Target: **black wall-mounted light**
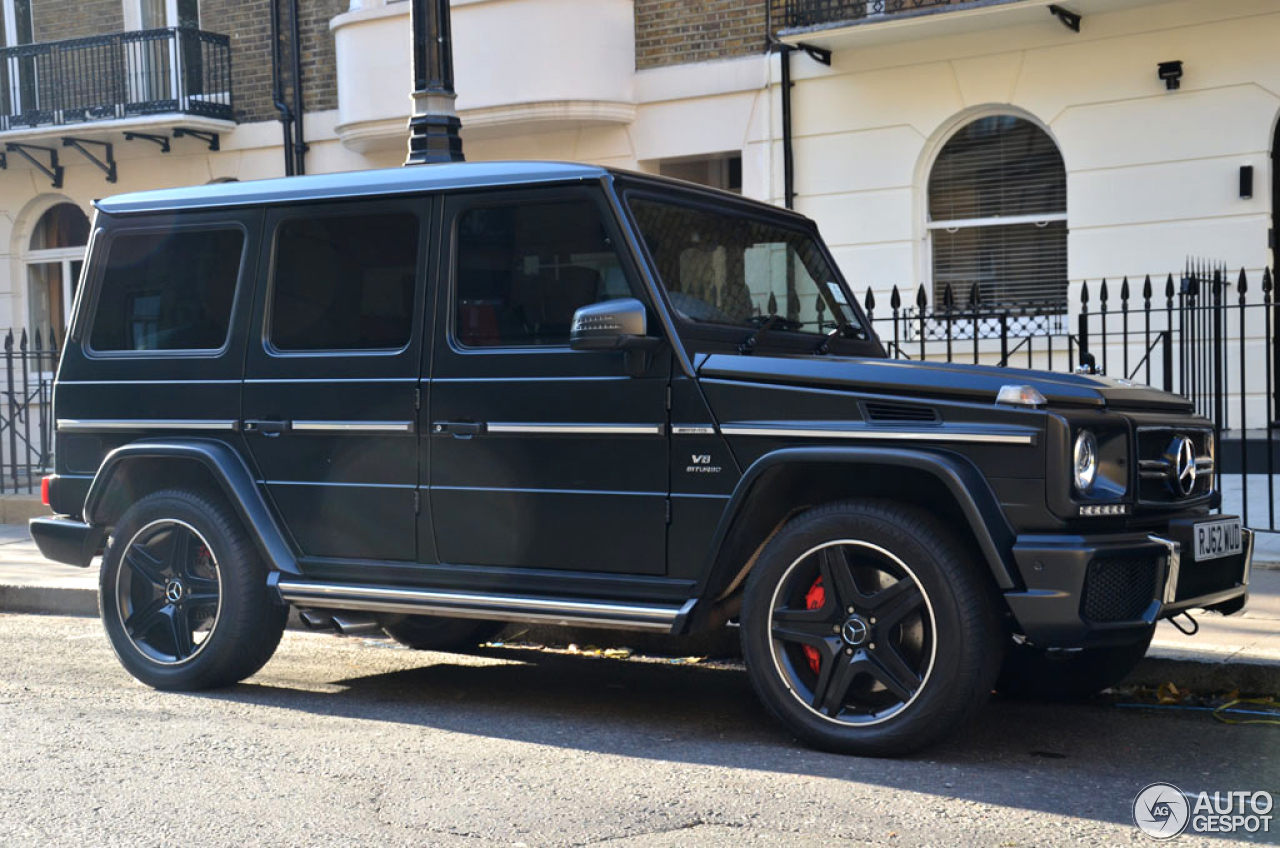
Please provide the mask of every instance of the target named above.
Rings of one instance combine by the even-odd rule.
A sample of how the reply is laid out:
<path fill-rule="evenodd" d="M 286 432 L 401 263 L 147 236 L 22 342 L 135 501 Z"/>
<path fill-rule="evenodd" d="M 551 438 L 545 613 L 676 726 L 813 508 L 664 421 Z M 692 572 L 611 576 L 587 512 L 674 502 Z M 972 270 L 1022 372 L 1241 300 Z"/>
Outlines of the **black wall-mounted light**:
<path fill-rule="evenodd" d="M 1252 165 L 1240 166 L 1239 173 L 1239 197 L 1242 199 L 1249 199 L 1253 198 L 1254 169 Z"/>
<path fill-rule="evenodd" d="M 1166 86 L 1167 90 L 1176 90 L 1180 88 L 1180 81 L 1183 75 L 1183 62 L 1179 60 L 1158 63 L 1158 78 L 1164 81 Z"/>
<path fill-rule="evenodd" d="M 1067 9 L 1055 4 L 1048 6 L 1048 9 L 1063 25 L 1074 32 L 1079 33 L 1081 24 L 1082 16 Z"/>

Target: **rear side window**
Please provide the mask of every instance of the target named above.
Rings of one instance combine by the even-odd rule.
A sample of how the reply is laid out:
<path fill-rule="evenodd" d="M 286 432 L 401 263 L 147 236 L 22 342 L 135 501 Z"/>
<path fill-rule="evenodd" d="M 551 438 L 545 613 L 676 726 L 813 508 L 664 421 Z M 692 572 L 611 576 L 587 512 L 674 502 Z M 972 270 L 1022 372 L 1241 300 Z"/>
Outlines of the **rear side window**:
<path fill-rule="evenodd" d="M 539 202 L 472 208 L 458 216 L 456 258 L 456 337 L 466 347 L 567 345 L 573 314 L 579 308 L 599 301 L 632 296 L 629 286 L 596 204 L 588 200 Z"/>
<path fill-rule="evenodd" d="M 90 338 L 91 349 L 101 352 L 198 350 L 217 350 L 226 343 L 244 245 L 244 232 L 237 228 L 120 235 L 111 241 Z"/>
<path fill-rule="evenodd" d="M 288 351 L 401 349 L 408 344 L 411 334 L 419 238 L 419 220 L 413 213 L 401 212 L 355 216 L 335 216 L 284 220 L 277 232 L 274 281 L 270 313 L 270 341 L 277 350 Z"/>

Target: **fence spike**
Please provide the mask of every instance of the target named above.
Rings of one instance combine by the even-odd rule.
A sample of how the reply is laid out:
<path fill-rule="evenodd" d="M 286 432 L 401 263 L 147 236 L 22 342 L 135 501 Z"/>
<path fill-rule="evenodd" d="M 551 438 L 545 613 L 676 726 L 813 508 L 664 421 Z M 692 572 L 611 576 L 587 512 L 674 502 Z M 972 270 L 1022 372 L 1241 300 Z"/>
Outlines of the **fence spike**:
<path fill-rule="evenodd" d="M 1081 297 L 1081 305 L 1087 305 L 1090 301 L 1090 297 L 1088 284 L 1087 280 L 1082 282 Z"/>
<path fill-rule="evenodd" d="M 954 296 L 951 282 L 945 284 L 943 296 L 943 301 L 946 308 L 951 309 L 954 303 Z"/>
<path fill-rule="evenodd" d="M 918 290 L 916 301 L 918 307 L 923 311 L 927 305 L 927 297 L 923 283 L 921 283 Z"/>
<path fill-rule="evenodd" d="M 1128 303 L 1130 296 L 1130 285 L 1127 276 L 1125 276 L 1122 281 L 1120 296 L 1122 301 L 1122 307 L 1127 309 Z"/>
<path fill-rule="evenodd" d="M 1269 294 L 1272 290 L 1272 278 L 1270 268 L 1264 268 L 1261 286 L 1263 292 Z"/>
<path fill-rule="evenodd" d="M 868 288 L 864 301 L 864 306 L 867 311 L 870 312 L 875 308 L 876 301 L 872 289 Z"/>
<path fill-rule="evenodd" d="M 767 306 L 768 314 L 773 315 L 777 314 L 777 301 L 775 293 L 771 292 L 767 302 Z"/>
<path fill-rule="evenodd" d="M 37 327 L 34 334 L 34 349 L 38 352 L 42 352 L 43 349 L 42 344 L 41 330 Z"/>
<path fill-rule="evenodd" d="M 890 303 L 891 308 L 896 311 L 901 307 L 901 296 L 898 287 L 894 285 L 891 292 Z"/>
<path fill-rule="evenodd" d="M 5 339 L 4 346 L 6 351 L 12 351 L 14 343 L 14 335 L 12 329 L 7 331 Z"/>
<path fill-rule="evenodd" d="M 1107 280 L 1105 278 L 1101 280 L 1099 295 L 1099 299 L 1104 308 L 1108 300 L 1109 296 Z"/>
<path fill-rule="evenodd" d="M 975 307 L 978 305 L 980 296 L 979 286 L 976 280 L 971 286 L 969 292 L 969 304 Z"/>
<path fill-rule="evenodd" d="M 1149 303 L 1152 296 L 1153 289 L 1150 275 L 1149 274 L 1145 276 L 1143 290 L 1143 296 L 1145 301 Z"/>
<path fill-rule="evenodd" d="M 28 336 L 27 329 L 23 327 L 19 341 L 19 348 L 20 352 L 26 352 L 28 348 Z"/>
<path fill-rule="evenodd" d="M 1242 298 L 1243 299 L 1248 287 L 1246 269 L 1241 268 L 1238 279 L 1237 289 Z"/>
<path fill-rule="evenodd" d="M 1165 297 L 1170 300 L 1174 297 L 1175 289 L 1173 278 L 1170 272 L 1167 277 L 1165 292 Z"/>

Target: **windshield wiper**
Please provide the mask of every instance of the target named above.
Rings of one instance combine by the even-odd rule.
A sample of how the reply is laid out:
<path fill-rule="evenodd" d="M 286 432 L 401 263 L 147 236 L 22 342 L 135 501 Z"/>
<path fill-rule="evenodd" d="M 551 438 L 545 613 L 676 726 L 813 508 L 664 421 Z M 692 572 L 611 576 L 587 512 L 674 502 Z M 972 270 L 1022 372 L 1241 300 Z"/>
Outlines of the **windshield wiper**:
<path fill-rule="evenodd" d="M 750 354 L 767 335 L 777 326 L 783 330 L 798 330 L 802 326 L 799 322 L 788 319 L 777 313 L 772 313 L 766 316 L 755 316 L 750 320 L 757 325 L 750 335 L 739 347 L 739 352 L 744 355 Z"/>
<path fill-rule="evenodd" d="M 814 352 L 818 355 L 825 355 L 831 353 L 831 342 L 836 339 L 861 340 L 865 339 L 865 333 L 862 327 L 854 321 L 840 321 L 833 330 L 824 336 Z"/>

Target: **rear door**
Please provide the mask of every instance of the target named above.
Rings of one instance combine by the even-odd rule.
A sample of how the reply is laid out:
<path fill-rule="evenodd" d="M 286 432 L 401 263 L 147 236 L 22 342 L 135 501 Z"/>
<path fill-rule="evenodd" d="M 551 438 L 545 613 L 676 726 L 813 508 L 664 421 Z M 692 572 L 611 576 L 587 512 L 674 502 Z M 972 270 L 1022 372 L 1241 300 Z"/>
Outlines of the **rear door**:
<path fill-rule="evenodd" d="M 242 427 L 266 489 L 305 558 L 317 569 L 323 559 L 416 561 L 417 448 L 416 431 L 417 380 L 423 331 L 424 273 L 431 202 L 420 198 L 333 204 L 297 205 L 267 212 L 260 291 L 255 301 L 253 326 L 259 330 L 247 346 Z"/>
<path fill-rule="evenodd" d="M 441 259 L 440 288 L 428 408 L 430 464 L 427 476 L 438 561 L 451 564 L 645 574 L 664 574 L 668 495 L 667 388 L 669 384 L 670 348 L 664 345 L 639 376 L 629 376 L 622 352 L 570 351 L 567 336 L 574 311 L 585 304 L 622 297 L 647 299 L 624 252 L 617 249 L 623 242 L 599 191 L 576 187 L 453 195 L 443 203 L 443 241 L 451 247 Z"/>

